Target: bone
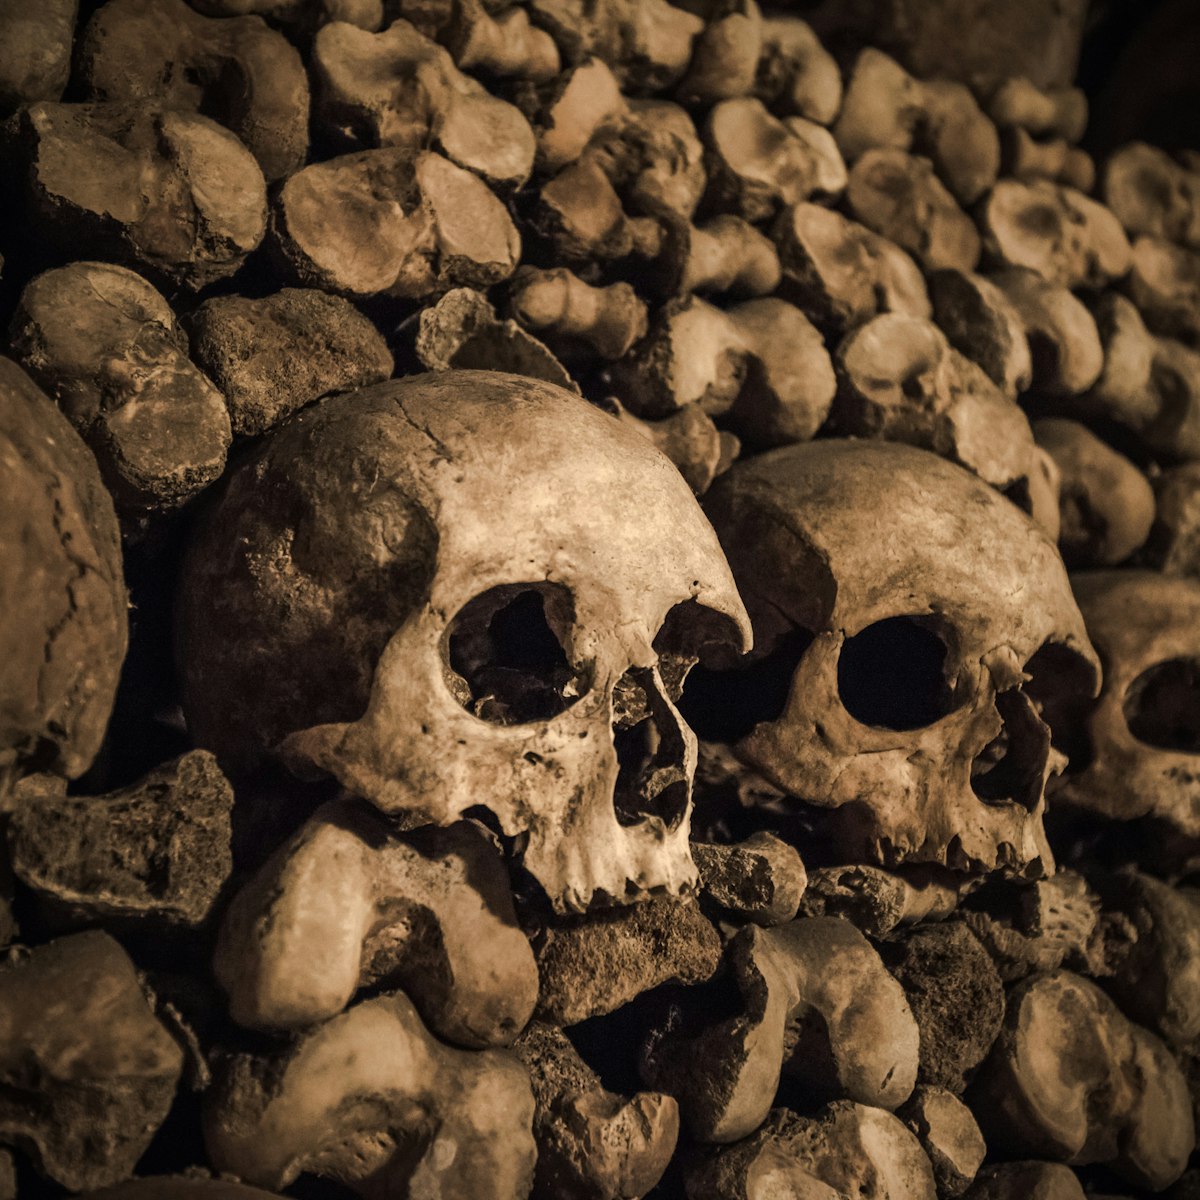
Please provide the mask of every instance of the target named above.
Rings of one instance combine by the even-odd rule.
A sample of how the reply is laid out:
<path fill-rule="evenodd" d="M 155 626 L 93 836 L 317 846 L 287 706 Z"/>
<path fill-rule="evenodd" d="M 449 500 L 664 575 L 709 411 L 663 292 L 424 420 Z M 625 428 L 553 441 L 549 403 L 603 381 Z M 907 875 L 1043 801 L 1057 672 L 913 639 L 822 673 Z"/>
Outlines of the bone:
<path fill-rule="evenodd" d="M 1143 142 L 1132 142 L 1122 147 L 1108 158 L 1102 175 L 1102 197 L 1131 237 L 1147 236 L 1172 242 L 1195 249 L 1200 249 L 1200 174 L 1176 162 L 1164 151 Z"/>
<path fill-rule="evenodd" d="M 126 1180 L 168 1114 L 182 1070 L 183 1052 L 155 1016 L 130 959 L 114 939 L 98 929 L 59 939 L 29 951 L 11 953 L 0 967 L 0 1011 L 6 1033 L 0 1061 L 0 1079 L 5 1095 L 0 1107 L 0 1140 L 20 1145 L 30 1153 L 40 1175 L 74 1192 L 103 1187 Z M 38 1102 L 29 1103 L 31 1084 Z"/>
<path fill-rule="evenodd" d="M 1163 336 L 1177 338 L 1193 345 L 1200 344 L 1200 318 L 1196 314 L 1200 301 L 1200 253 L 1144 234 L 1136 239 L 1133 246 L 1127 291 L 1150 330 Z"/>
<path fill-rule="evenodd" d="M 461 71 L 477 71 L 487 76 L 547 82 L 557 78 L 561 68 L 560 55 L 552 37 L 544 31 L 533 26 L 525 9 L 514 8 L 492 15 L 480 0 L 467 0 L 454 6 L 451 22 L 441 37 Z"/>
<path fill-rule="evenodd" d="M 1138 434 L 1151 450 L 1169 461 L 1190 461 L 1200 458 L 1200 352 L 1171 338 L 1156 338 L 1154 345 L 1154 356 L 1151 371 L 1151 381 L 1153 420 L 1137 429 Z"/>
<path fill-rule="evenodd" d="M 232 1018 L 244 1025 L 267 1029 L 296 1029 L 337 1015 L 361 986 L 403 987 L 432 1031 L 458 1045 L 475 1048 L 510 1044 L 528 1021 L 537 998 L 537 970 L 527 941 L 518 928 L 506 872 L 500 857 L 479 829 L 464 823 L 398 838 L 372 813 L 346 803 L 331 803 L 323 808 L 268 860 L 226 911 L 214 957 L 214 975 L 228 994 Z M 314 889 L 324 897 L 319 909 L 312 905 Z"/>
<path fill-rule="evenodd" d="M 535 1102 L 533 1130 L 537 1148 L 537 1163 L 532 1195 L 540 1200 L 636 1200 L 652 1190 L 659 1181 L 675 1149 L 679 1128 L 678 1106 L 672 1098 L 656 1092 L 640 1092 L 628 1100 L 605 1089 L 562 1032 L 553 1026 L 536 1022 L 524 1032 L 514 1048 L 530 1075 Z"/>
<path fill-rule="evenodd" d="M 763 47 L 763 19 L 755 0 L 718 0 L 700 7 L 707 17 L 705 26 L 693 43 L 691 60 L 686 75 L 675 92 L 681 101 L 688 104 L 706 104 L 744 96 L 754 87 Z"/>
<path fill-rule="evenodd" d="M 531 935 L 541 983 L 536 1010 L 538 1019 L 566 1027 L 595 1016 L 613 1012 L 637 996 L 670 980 L 689 985 L 704 982 L 717 970 L 721 945 L 716 931 L 693 902 L 654 900 L 627 908 L 606 911 L 541 927 Z"/>
<path fill-rule="evenodd" d="M 1025 183 L 1041 179 L 1064 185 L 1084 194 L 1091 193 L 1095 184 L 1095 165 L 1090 155 L 1061 138 L 1038 142 L 1020 127 L 1005 131 L 1002 143 L 1002 173 Z"/>
<path fill-rule="evenodd" d="M 1020 315 L 1001 290 L 983 276 L 956 270 L 942 270 L 932 274 L 928 282 L 934 320 L 954 348 L 979 365 L 1005 395 L 1014 400 L 1031 386 L 1032 364 L 1028 342 Z"/>
<path fill-rule="evenodd" d="M 982 1170 L 968 1195 L 969 1200 L 1074 1200 L 1085 1200 L 1085 1193 L 1077 1175 L 1069 1167 L 1056 1163 L 1028 1161 L 990 1165 Z"/>
<path fill-rule="evenodd" d="M 219 478 L 232 437 L 230 418 L 223 395 L 188 356 L 187 339 L 166 299 L 137 273 L 115 265 L 84 262 L 40 274 L 24 289 L 10 327 L 11 351 L 46 392 L 54 398 L 95 453 L 109 489 L 124 513 L 177 507 Z"/>
<path fill-rule="evenodd" d="M 927 920 L 938 921 L 950 915 L 958 907 L 958 891 L 954 886 L 936 879 L 909 879 L 871 865 L 820 867 L 809 874 L 807 889 L 801 901 L 800 913 L 805 916 L 838 916 L 850 921 L 867 936 L 876 939 L 885 937 L 898 927 Z"/>
<path fill-rule="evenodd" d="M 647 1083 L 677 1097 L 685 1127 L 700 1142 L 728 1143 L 751 1134 L 766 1119 L 784 1075 L 814 1097 L 840 1096 L 893 1109 L 909 1097 L 916 1079 L 918 1032 L 903 992 L 864 937 L 849 922 L 833 917 L 804 918 L 770 929 L 744 928 L 729 943 L 727 954 L 741 999 L 741 1012 L 713 1023 L 702 1008 L 693 1022 L 700 1027 L 653 1030 L 643 1053 L 642 1074 Z"/>
<path fill-rule="evenodd" d="M 217 1180 L 184 1176 L 151 1176 L 126 1181 L 99 1193 L 89 1192 L 81 1200 L 268 1200 L 278 1194 L 227 1180 Z"/>
<path fill-rule="evenodd" d="M 312 60 L 316 81 L 315 120 L 344 149 L 400 148 L 412 155 L 425 148 L 432 149 L 496 187 L 507 190 L 519 187 L 530 176 L 535 152 L 534 134 L 519 109 L 493 96 L 475 80 L 459 71 L 447 51 L 423 36 L 407 21 L 399 20 L 377 35 L 340 21 L 325 26 L 315 35 Z"/>
<path fill-rule="evenodd" d="M 253 14 L 280 25 L 300 35 L 309 34 L 316 28 L 329 21 L 345 21 L 370 31 L 378 30 L 384 19 L 384 8 L 382 0 L 317 0 L 316 5 L 304 0 L 195 0 L 191 7 L 207 16 L 230 17 Z"/>
<path fill-rule="evenodd" d="M 702 895 L 735 918 L 765 927 L 784 924 L 796 917 L 807 883 L 807 874 L 799 854 L 794 848 L 770 833 L 760 832 L 742 842 L 729 845 L 693 843 L 693 853 L 700 875 Z"/>
<path fill-rule="evenodd" d="M 1095 300 L 1092 311 L 1103 348 L 1104 361 L 1102 370 L 1091 389 L 1076 401 L 1073 408 L 1087 417 L 1111 420 L 1125 427 L 1140 430 L 1151 426 L 1160 412 L 1152 376 L 1157 347 L 1154 338 L 1147 330 L 1137 309 L 1127 297 L 1115 292 L 1104 292 Z"/>
<path fill-rule="evenodd" d="M 388 379 L 395 370 L 391 354 L 376 327 L 349 302 L 314 289 L 286 288 L 260 299 L 228 295 L 207 300 L 190 315 L 189 328 L 193 359 L 218 386 L 227 403 L 233 432 L 242 436 L 260 435 L 309 402 L 331 392 L 347 390 Z"/>
<path fill-rule="evenodd" d="M 364 1002 L 320 1026 L 285 1049 L 266 1056 L 239 1055 L 228 1060 L 205 1100 L 204 1136 L 212 1166 L 251 1184 L 278 1191 L 306 1173 L 336 1180 L 366 1197 L 403 1194 L 468 1195 L 487 1200 L 513 1200 L 530 1192 L 536 1153 L 531 1128 L 535 1107 L 526 1070 L 510 1052 L 499 1050 L 464 1051 L 442 1045 L 427 1032 L 410 1001 L 397 993 Z"/>
<path fill-rule="evenodd" d="M 616 283 L 603 287 L 592 287 L 567 268 L 544 270 L 522 266 L 509 287 L 509 312 L 517 322 L 555 347 L 567 361 L 593 356 L 610 361 L 622 358 L 647 331 L 647 307 L 628 283 Z"/>
<path fill-rule="evenodd" d="M 1061 478 L 1053 458 L 1044 450 L 1035 444 L 1034 465 L 1029 478 L 1028 494 L 1029 504 L 1028 510 L 1031 518 L 1047 535 L 1051 540 L 1057 543 L 1061 529 L 1060 494 Z"/>
<path fill-rule="evenodd" d="M 1200 579 L 1200 464 L 1188 464 L 1165 471 L 1152 481 L 1155 493 L 1155 517 L 1146 548 L 1146 556 L 1151 565 L 1168 575 L 1183 575 Z"/>
<path fill-rule="evenodd" d="M 32 7 L 19 0 L 6 0 L 0 7 L 0 115 L 7 115 L 23 105 L 39 101 L 55 101 L 60 100 L 69 78 L 74 31 L 78 10 L 78 0 L 55 0 Z"/>
<path fill-rule="evenodd" d="M 113 505 L 90 452 L 62 413 L 12 360 L 0 357 L 0 487 L 7 498 L 0 526 L 0 606 L 6 614 L 0 629 L 0 707 L 6 713 L 0 735 L 0 808 L 6 808 L 11 785 L 24 774 L 49 769 L 73 780 L 84 773 L 99 752 L 111 714 L 128 640 L 127 602 L 118 527 Z"/>
<path fill-rule="evenodd" d="M 992 1150 L 1014 1157 L 1031 1155 L 1076 1164 L 1103 1163 L 1132 1185 L 1160 1191 L 1181 1175 L 1196 1140 L 1184 1076 L 1165 1045 L 1154 1035 L 1127 1020 L 1112 1001 L 1092 983 L 1063 970 L 1019 983 L 1010 993 L 1001 1037 L 967 1097 Z"/>
<path fill-rule="evenodd" d="M 65 781 L 51 776 L 34 776 L 19 783 L 8 835 L 13 871 L 23 884 L 74 922 L 131 920 L 148 924 L 195 928 L 205 924 L 232 869 L 229 828 L 234 793 L 210 753 L 194 751 L 158 768 L 132 786 L 101 796 L 67 796 Z"/>
<path fill-rule="evenodd" d="M 762 26 L 762 55 L 759 61 L 753 93 L 775 111 L 785 115 L 796 115 L 823 125 L 830 125 L 840 109 L 843 93 L 841 75 L 834 58 L 824 48 L 810 26 L 797 17 L 773 13 L 764 18 Z"/>
<path fill-rule="evenodd" d="M 92 16 L 79 42 L 79 73 L 90 100 L 159 105 L 165 110 L 213 114 L 242 141 L 258 161 L 267 180 L 273 183 L 301 167 L 308 151 L 309 91 L 307 77 L 299 55 L 283 35 L 254 15 L 221 19 L 202 16 L 182 0 L 109 0 Z M 227 86 L 231 78 L 239 80 L 236 89 Z"/>
<path fill-rule="evenodd" d="M 1036 272 L 1049 282 L 1068 287 L 1102 287 L 1128 273 L 1132 260 L 1130 244 L 1118 220 L 1107 208 L 1074 189 L 1040 180 L 1028 184 L 1005 178 L 997 183 L 981 206 L 979 219 L 985 257 L 995 267 L 1024 267 Z"/>
<path fill-rule="evenodd" d="M 155 280 L 195 290 L 233 274 L 262 239 L 266 228 L 266 189 L 259 165 L 234 134 L 199 114 L 158 109 L 144 102 L 74 104 L 37 104 L 22 110 L 7 125 L 0 140 L 22 167 L 28 216 L 33 230 L 74 257 L 102 253 L 146 272 Z"/>
<path fill-rule="evenodd" d="M 646 421 L 636 417 L 620 406 L 620 402 L 612 397 L 612 403 L 618 406 L 618 418 L 646 437 L 673 462 L 695 495 L 701 496 L 708 490 L 716 476 L 728 468 L 736 454 L 728 451 L 727 443 L 734 435 L 718 430 L 714 422 L 697 404 L 688 403 L 664 419 Z"/>
<path fill-rule="evenodd" d="M 1087 123 L 1088 109 L 1086 94 L 1076 87 L 1039 88 L 1027 78 L 1018 76 L 1005 80 L 990 96 L 987 110 L 992 119 L 1002 128 L 1021 128 L 1037 136 L 1060 137 L 1071 143 L 1078 142 L 1082 137 Z"/>
<path fill-rule="evenodd" d="M 663 277 L 659 285 L 666 296 L 699 292 L 710 294 L 728 294 L 731 299 L 764 296 L 774 292 L 780 283 L 781 271 L 777 250 L 769 238 L 740 217 L 730 214 L 720 214 L 696 226 L 689 222 L 673 221 L 668 224 L 666 248 L 654 270 Z"/>
<path fill-rule="evenodd" d="M 976 1175 L 987 1151 L 983 1136 L 969 1108 L 952 1092 L 943 1088 L 921 1085 L 916 1088 L 913 1094 L 897 1114 L 917 1138 L 930 1161 L 939 1197 L 958 1197 L 968 1189 Z"/>
<path fill-rule="evenodd" d="M 536 142 L 535 168 L 539 174 L 552 174 L 580 158 L 594 134 L 603 127 L 623 124 L 630 114 L 628 102 L 621 92 L 619 83 L 606 63 L 598 58 L 590 58 L 539 87 L 529 85 L 514 90 L 514 98 L 533 126 Z"/>
<path fill-rule="evenodd" d="M 929 161 L 895 149 L 870 149 L 851 167 L 846 195 L 851 213 L 863 224 L 912 255 L 926 272 L 947 268 L 973 271 L 980 257 L 980 239 L 974 225 L 934 174 Z"/>
<path fill-rule="evenodd" d="M 310 165 L 288 179 L 276 197 L 270 242 L 280 265 L 295 282 L 351 296 L 383 295 L 426 300 L 456 285 L 486 287 L 510 277 L 520 257 L 520 236 L 502 203 L 481 179 L 434 152 L 387 148 L 346 155 Z M 374 246 L 374 253 L 365 260 L 360 251 L 365 238 Z"/>

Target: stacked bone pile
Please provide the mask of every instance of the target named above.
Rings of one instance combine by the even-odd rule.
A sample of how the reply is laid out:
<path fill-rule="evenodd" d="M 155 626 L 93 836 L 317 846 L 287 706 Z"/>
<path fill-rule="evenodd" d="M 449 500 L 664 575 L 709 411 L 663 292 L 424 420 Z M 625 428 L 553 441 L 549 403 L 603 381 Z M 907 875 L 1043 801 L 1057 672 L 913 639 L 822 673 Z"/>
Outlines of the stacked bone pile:
<path fill-rule="evenodd" d="M 1200 1196 L 1194 1117 L 1200 1095 L 1200 165 L 1133 143 L 1096 168 L 1081 148 L 1087 105 L 1070 83 L 1082 5 L 825 4 L 863 17 L 885 47 L 740 0 L 106 0 L 0 0 L 0 180 L 10 217 L 0 233 L 6 359 L 0 360 L 0 998 L 0 1198 L 102 1194 L 108 1200 L 297 1198 L 889 1200 Z M 1033 46 L 1057 61 L 1014 77 Z"/>

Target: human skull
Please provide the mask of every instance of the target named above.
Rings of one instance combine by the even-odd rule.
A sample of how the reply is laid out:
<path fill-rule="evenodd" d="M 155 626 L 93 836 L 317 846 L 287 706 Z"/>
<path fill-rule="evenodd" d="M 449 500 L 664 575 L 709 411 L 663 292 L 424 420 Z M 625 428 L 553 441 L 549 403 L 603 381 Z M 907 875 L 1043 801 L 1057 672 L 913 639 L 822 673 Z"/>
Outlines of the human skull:
<path fill-rule="evenodd" d="M 1081 724 L 1085 741 L 1078 770 L 1064 778 L 1054 798 L 1105 818 L 1126 821 L 1150 817 L 1197 846 L 1200 840 L 1200 581 L 1150 572 L 1097 570 L 1073 574 L 1072 584 L 1086 624 L 1105 667 L 1104 687 Z"/>
<path fill-rule="evenodd" d="M 687 845 L 696 742 L 673 703 L 704 642 L 746 643 L 750 626 L 717 540 L 681 476 L 646 439 L 579 397 L 544 382 L 492 372 L 448 370 L 325 399 L 288 422 L 236 473 L 203 523 L 184 563 L 179 631 L 185 711 L 196 738 L 236 769 L 277 748 L 298 772 L 322 772 L 406 822 L 449 824 L 479 805 L 491 811 L 505 835 L 521 835 L 524 863 L 560 910 L 583 910 L 597 893 L 617 902 L 688 889 L 696 877 Z"/>
<path fill-rule="evenodd" d="M 712 696 L 754 695 L 759 708 L 733 736 L 736 754 L 787 793 L 832 812 L 829 825 L 853 861 L 935 863 L 972 874 L 994 870 L 1033 877 L 1054 866 L 1042 825 L 1045 781 L 1066 760 L 1054 749 L 1040 707 L 1059 693 L 1096 691 L 1098 666 L 1053 543 L 1014 505 L 966 471 L 928 452 L 900 444 L 830 440 L 784 448 L 737 465 L 712 488 L 707 506 L 752 617 L 756 645 L 755 666 L 707 679 Z"/>

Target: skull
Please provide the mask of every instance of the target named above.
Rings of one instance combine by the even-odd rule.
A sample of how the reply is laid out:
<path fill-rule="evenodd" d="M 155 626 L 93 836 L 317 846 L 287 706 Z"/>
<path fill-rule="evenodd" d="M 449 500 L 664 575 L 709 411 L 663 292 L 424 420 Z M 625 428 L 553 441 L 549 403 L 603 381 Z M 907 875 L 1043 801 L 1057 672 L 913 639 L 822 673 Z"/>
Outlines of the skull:
<path fill-rule="evenodd" d="M 1082 721 L 1082 755 L 1072 757 L 1072 769 L 1055 793 L 1055 799 L 1106 818 L 1126 821 L 1148 817 L 1190 842 L 1194 851 L 1200 844 L 1200 635 L 1200 582 L 1186 578 L 1132 570 L 1079 572 L 1071 580 L 1089 632 L 1104 663 L 1105 677 L 1101 696 Z"/>
<path fill-rule="evenodd" d="M 539 381 L 492 372 L 451 370 L 384 384 L 324 400 L 285 424 L 232 478 L 200 529 L 184 564 L 179 628 L 185 711 L 195 736 L 236 769 L 277 748 L 298 773 L 322 772 L 408 823 L 450 823 L 481 805 L 523 851 L 523 861 L 559 910 L 583 910 L 595 896 L 624 903 L 652 892 L 679 893 L 695 882 L 688 841 L 696 742 L 674 705 L 686 674 L 705 643 L 746 643 L 750 626 L 715 535 L 677 470 L 646 439 L 571 393 Z"/>
<path fill-rule="evenodd" d="M 1097 665 L 1058 553 L 1049 538 L 1009 501 L 961 468 L 922 450 L 899 444 L 832 440 L 788 447 L 736 465 L 710 491 L 709 514 L 725 547 L 753 622 L 756 650 L 752 665 L 737 672 L 702 672 L 685 700 L 684 711 L 746 695 L 755 701 L 741 727 L 724 731 L 739 757 L 793 796 L 831 811 L 828 826 L 852 861 L 936 863 L 963 872 L 999 871 L 1033 877 L 1054 867 L 1042 824 L 1046 778 L 1064 763 L 1041 716 L 1042 705 L 1061 693 L 1096 692 Z"/>

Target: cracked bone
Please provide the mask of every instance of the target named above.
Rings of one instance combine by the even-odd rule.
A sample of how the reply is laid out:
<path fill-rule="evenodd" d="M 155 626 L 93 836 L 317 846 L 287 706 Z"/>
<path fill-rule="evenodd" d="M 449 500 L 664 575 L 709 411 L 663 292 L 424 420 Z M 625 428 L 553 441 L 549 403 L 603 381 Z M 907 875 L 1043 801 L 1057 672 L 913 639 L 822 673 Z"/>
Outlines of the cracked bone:
<path fill-rule="evenodd" d="M 466 822 L 395 836 L 375 811 L 337 801 L 322 807 L 257 873 L 226 910 L 214 957 L 214 975 L 229 996 L 231 1016 L 241 1024 L 266 1029 L 296 1029 L 337 1015 L 361 986 L 403 988 L 431 1030 L 455 1044 L 476 1048 L 510 1044 L 529 1019 L 538 995 L 537 969 L 528 942 L 518 927 L 504 863 L 484 833 Z M 323 897 L 319 908 L 312 903 L 314 893 Z"/>

